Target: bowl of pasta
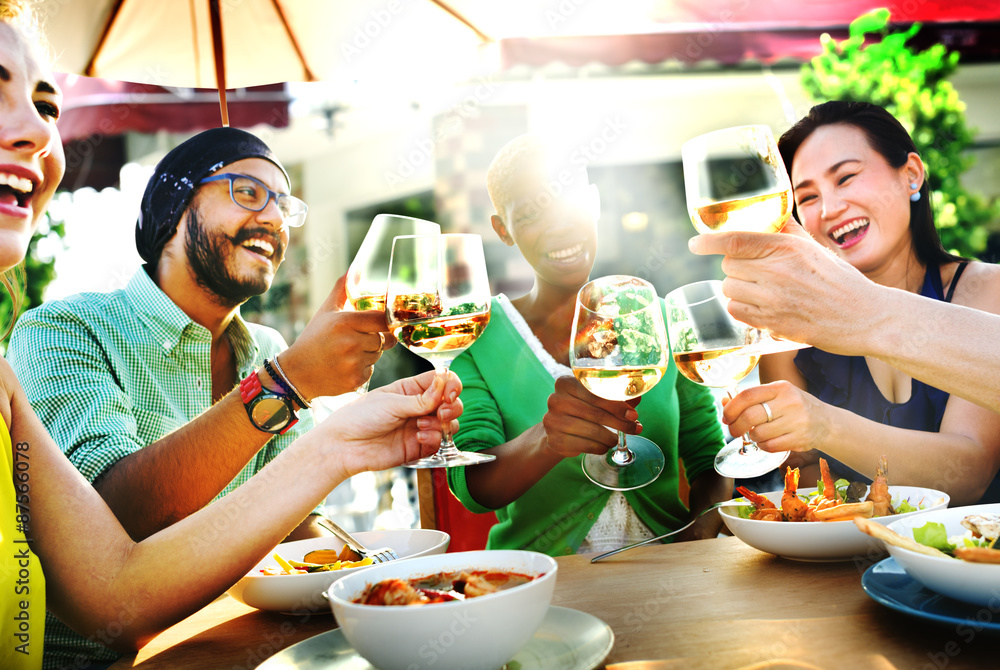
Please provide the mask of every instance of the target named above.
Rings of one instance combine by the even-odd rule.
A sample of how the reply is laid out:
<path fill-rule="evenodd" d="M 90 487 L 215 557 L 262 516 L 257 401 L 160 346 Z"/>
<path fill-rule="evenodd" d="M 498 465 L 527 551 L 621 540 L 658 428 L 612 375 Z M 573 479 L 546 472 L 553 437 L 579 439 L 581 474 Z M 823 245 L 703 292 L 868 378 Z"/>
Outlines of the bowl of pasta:
<path fill-rule="evenodd" d="M 323 594 L 334 582 L 348 575 L 369 569 L 371 565 L 364 561 L 356 561 L 345 555 L 343 543 L 334 536 L 286 542 L 277 546 L 227 592 L 233 598 L 249 606 L 263 610 L 291 613 L 317 612 L 326 610 L 328 606 Z M 429 529 L 389 529 L 356 532 L 352 534 L 366 547 L 388 547 L 394 550 L 401 560 L 446 553 L 451 537 L 445 532 Z"/>
<path fill-rule="evenodd" d="M 555 584 L 557 565 L 553 558 L 537 552 L 514 550 L 485 550 L 452 553 L 381 564 L 338 580 L 326 594 L 343 635 L 353 648 L 374 667 L 386 669 L 427 670 L 493 670 L 504 666 L 529 642 L 548 612 Z"/>

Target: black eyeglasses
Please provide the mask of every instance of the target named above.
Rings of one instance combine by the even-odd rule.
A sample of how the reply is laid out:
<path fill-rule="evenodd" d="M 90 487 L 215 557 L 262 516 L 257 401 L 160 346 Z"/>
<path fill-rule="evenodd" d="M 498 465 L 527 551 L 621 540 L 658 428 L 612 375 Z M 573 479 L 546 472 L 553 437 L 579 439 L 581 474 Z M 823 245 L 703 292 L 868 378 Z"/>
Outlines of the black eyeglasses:
<path fill-rule="evenodd" d="M 300 199 L 289 194 L 280 194 L 271 190 L 263 183 L 257 179 L 249 176 L 231 173 L 226 173 L 204 178 L 198 183 L 202 184 L 224 180 L 229 180 L 231 198 L 234 203 L 247 210 L 257 212 L 262 211 L 273 198 L 285 224 L 291 227 L 299 227 L 304 223 L 308 209 L 307 205 Z"/>

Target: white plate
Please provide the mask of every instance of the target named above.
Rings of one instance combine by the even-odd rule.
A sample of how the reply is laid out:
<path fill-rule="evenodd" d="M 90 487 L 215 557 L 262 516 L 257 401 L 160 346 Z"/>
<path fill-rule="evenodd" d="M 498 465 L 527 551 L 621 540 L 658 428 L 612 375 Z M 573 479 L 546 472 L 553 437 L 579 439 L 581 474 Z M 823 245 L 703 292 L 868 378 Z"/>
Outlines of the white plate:
<path fill-rule="evenodd" d="M 730 507 L 721 509 L 722 518 L 731 532 L 747 544 L 757 549 L 791 559 L 805 561 L 836 561 L 857 560 L 867 562 L 880 557 L 885 553 L 881 542 L 863 533 L 850 520 L 827 522 L 785 522 L 745 519 L 738 518 L 738 508 Z M 874 520 L 886 525 L 894 521 L 916 515 L 928 510 L 948 507 L 949 495 L 937 490 L 905 486 L 890 486 L 889 491 L 894 503 L 906 498 L 913 505 L 924 504 L 924 511 L 876 518 Z M 779 507 L 783 491 L 762 494 Z M 799 489 L 798 493 L 803 496 L 815 491 L 816 487 Z"/>
<path fill-rule="evenodd" d="M 334 571 L 292 575 L 261 575 L 260 570 L 268 566 L 277 566 L 272 554 L 278 552 L 283 558 L 299 561 L 309 552 L 320 549 L 332 549 L 339 552 L 343 547 L 343 542 L 332 536 L 288 542 L 277 546 L 235 585 L 228 590 L 228 594 L 244 604 L 263 610 L 294 613 L 329 611 L 329 606 L 322 594 L 336 581 L 347 574 L 367 569 L 368 566 Z M 446 552 L 451 537 L 445 532 L 427 529 L 393 529 L 352 533 L 364 545 L 373 549 L 387 546 L 395 550 L 401 559 Z"/>
<path fill-rule="evenodd" d="M 551 606 L 538 630 L 528 644 L 504 667 L 508 670 L 592 670 L 599 667 L 613 647 L 614 637 L 612 630 L 607 624 L 590 614 L 567 608 Z M 340 630 L 336 629 L 315 636 L 282 650 L 258 666 L 259 670 L 376 670 L 351 648 Z"/>
<path fill-rule="evenodd" d="M 1000 564 L 972 563 L 953 558 L 930 556 L 888 544 L 889 553 L 911 578 L 933 591 L 963 602 L 989 608 L 993 611 L 1000 609 Z M 1000 513 L 1000 504 L 986 504 L 931 511 L 890 523 L 888 527 L 905 537 L 912 538 L 912 530 L 929 522 L 938 522 L 944 525 L 949 536 L 964 534 L 966 530 L 960 523 L 963 518 L 971 514 Z"/>

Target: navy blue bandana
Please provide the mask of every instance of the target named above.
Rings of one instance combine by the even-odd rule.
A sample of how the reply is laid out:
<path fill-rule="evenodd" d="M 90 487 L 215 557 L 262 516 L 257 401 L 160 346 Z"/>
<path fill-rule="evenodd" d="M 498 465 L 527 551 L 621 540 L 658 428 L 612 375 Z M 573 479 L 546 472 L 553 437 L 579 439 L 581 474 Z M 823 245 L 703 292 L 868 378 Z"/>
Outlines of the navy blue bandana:
<path fill-rule="evenodd" d="M 187 140 L 169 152 L 157 165 L 145 189 L 136 226 L 136 243 L 139 254 L 151 268 L 155 268 L 165 245 L 174 235 L 182 215 L 203 178 L 229 164 L 248 158 L 261 158 L 271 162 L 281 169 L 287 182 L 289 176 L 268 146 L 257 137 L 245 131 L 229 127 L 220 127 L 205 131 Z"/>

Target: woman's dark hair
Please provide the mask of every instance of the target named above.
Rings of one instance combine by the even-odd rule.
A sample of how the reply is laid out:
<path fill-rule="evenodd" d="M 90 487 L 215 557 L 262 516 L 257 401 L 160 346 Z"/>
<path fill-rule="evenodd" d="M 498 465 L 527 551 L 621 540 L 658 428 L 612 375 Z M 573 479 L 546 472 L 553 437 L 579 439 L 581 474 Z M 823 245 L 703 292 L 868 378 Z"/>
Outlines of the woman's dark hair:
<path fill-rule="evenodd" d="M 790 176 L 794 157 L 803 142 L 819 127 L 832 124 L 847 124 L 857 128 L 863 132 L 870 146 L 886 159 L 891 168 L 900 168 L 906 163 L 909 153 L 918 153 L 913 140 L 898 120 L 880 106 L 864 102 L 840 101 L 829 101 L 812 107 L 807 115 L 782 135 L 778 142 L 779 151 Z M 943 246 L 933 220 L 928 180 L 926 176 L 919 191 L 921 197 L 918 201 L 910 203 L 910 229 L 917 258 L 926 265 L 936 265 L 965 260 L 948 252 Z"/>

